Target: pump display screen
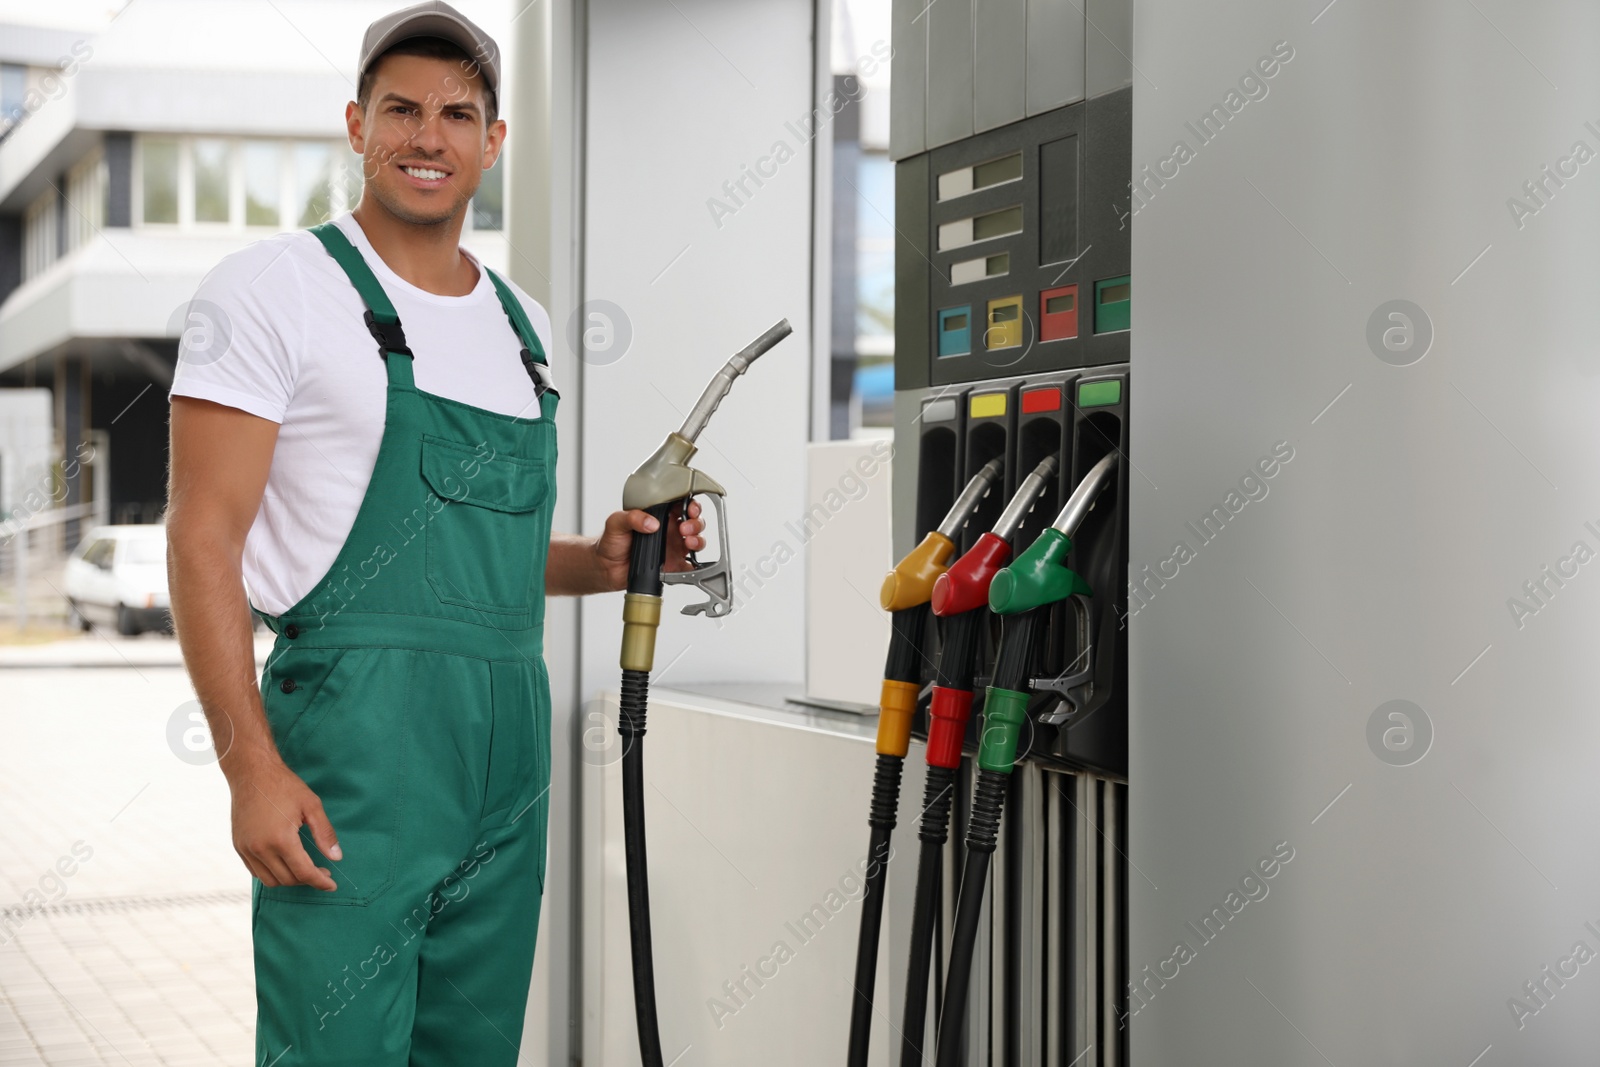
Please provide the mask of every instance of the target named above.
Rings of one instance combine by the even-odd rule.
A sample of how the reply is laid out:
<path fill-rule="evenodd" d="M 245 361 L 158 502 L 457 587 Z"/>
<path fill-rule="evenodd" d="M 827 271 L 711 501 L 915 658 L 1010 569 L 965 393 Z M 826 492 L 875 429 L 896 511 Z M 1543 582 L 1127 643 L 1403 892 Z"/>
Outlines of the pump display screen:
<path fill-rule="evenodd" d="M 974 383 L 1003 376 L 1112 365 L 1128 360 L 1131 300 L 1128 211 L 1106 211 L 1105 204 L 1127 204 L 1131 90 L 1121 89 L 1116 100 L 1091 108 L 1086 100 L 1067 104 L 1009 123 L 939 142 L 918 153 L 896 158 L 898 188 L 905 198 L 904 221 L 896 217 L 897 286 L 904 286 L 911 314 L 897 320 L 896 387 Z M 970 312 L 965 323 L 945 316 L 955 311 Z M 1005 355 L 987 359 L 965 357 L 998 352 Z"/>
<path fill-rule="evenodd" d="M 938 180 L 938 197 L 941 201 L 961 196 L 1002 183 L 1020 180 L 1024 176 L 1021 152 L 1014 152 L 1008 155 L 939 175 Z"/>

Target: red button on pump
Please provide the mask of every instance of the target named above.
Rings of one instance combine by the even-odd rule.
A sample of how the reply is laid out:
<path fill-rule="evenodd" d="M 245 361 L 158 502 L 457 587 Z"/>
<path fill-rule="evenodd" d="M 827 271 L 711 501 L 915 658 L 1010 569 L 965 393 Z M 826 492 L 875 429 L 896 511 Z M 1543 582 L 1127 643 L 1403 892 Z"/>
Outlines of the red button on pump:
<path fill-rule="evenodd" d="M 1077 338 L 1078 334 L 1077 284 L 1041 291 L 1040 300 L 1040 341 Z"/>
<path fill-rule="evenodd" d="M 1025 390 L 1021 396 L 1021 409 L 1023 414 L 1028 414 L 1061 410 L 1062 405 L 1061 386 L 1051 386 L 1050 387 Z"/>
<path fill-rule="evenodd" d="M 931 599 L 934 615 L 948 617 L 978 608 L 987 607 L 989 586 L 994 576 L 1009 560 L 1012 550 L 1007 542 L 990 531 L 980 536 L 972 549 L 966 553 L 935 581 Z"/>

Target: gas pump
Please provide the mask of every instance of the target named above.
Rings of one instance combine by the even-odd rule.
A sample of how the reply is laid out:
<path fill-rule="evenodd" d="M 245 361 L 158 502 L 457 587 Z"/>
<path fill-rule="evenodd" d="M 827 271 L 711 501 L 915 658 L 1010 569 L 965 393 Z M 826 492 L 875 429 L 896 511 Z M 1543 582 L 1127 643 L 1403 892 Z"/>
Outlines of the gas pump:
<path fill-rule="evenodd" d="M 1006 496 L 1050 457 L 1060 472 L 1010 538 L 1017 557 L 1002 576 L 1049 546 L 1058 589 L 1026 611 L 980 611 L 965 622 L 934 605 L 941 647 L 931 695 L 918 702 L 911 735 L 928 744 L 931 762 L 916 885 L 893 879 L 888 889 L 891 944 L 909 945 L 901 1029 L 899 1067 L 939 1063 L 1125 1067 L 1129 1050 L 1119 1024 L 1127 999 L 1125 799 L 1128 773 L 1127 502 L 1138 459 L 1130 456 L 1133 182 L 1131 0 L 1097 0 L 1096 5 L 1028 8 L 1025 28 L 1005 7 L 897 5 L 892 16 L 897 65 L 889 148 L 895 167 L 895 547 L 902 553 L 929 530 L 973 472 L 998 458 Z M 1095 504 L 1066 538 L 1050 526 L 1075 487 L 1093 484 Z M 973 554 L 997 518 L 1002 495 L 970 521 L 960 548 Z M 964 568 L 980 569 L 981 552 L 958 559 L 944 582 L 955 597 Z M 957 741 L 959 715 L 981 704 L 982 730 L 969 723 Z M 962 645 L 971 645 L 970 679 L 963 671 Z M 1144 171 L 1145 201 L 1159 181 Z M 1073 589 L 1069 571 L 1094 595 Z M 961 683 L 978 695 L 966 706 Z"/>
<path fill-rule="evenodd" d="M 734 355 L 710 382 L 678 432 L 671 434 L 655 453 L 630 475 L 624 485 L 623 508 L 645 510 L 659 522 L 654 533 L 633 535 L 624 612 L 624 628 L 620 658 L 622 671 L 619 728 L 622 744 L 624 838 L 635 1002 L 641 1057 L 644 1067 L 663 1067 L 655 999 L 644 812 L 643 750 L 649 685 L 664 584 L 690 584 L 708 596 L 706 601 L 685 606 L 683 614 L 726 615 L 732 611 L 730 556 L 722 485 L 688 464 L 695 452 L 698 437 L 735 381 L 759 357 L 793 331 L 786 318 Z M 717 515 L 719 550 L 716 560 L 702 565 L 691 553 L 692 570 L 664 573 L 670 512 L 699 494 L 709 496 Z"/>
<path fill-rule="evenodd" d="M 880 591 L 880 606 L 891 613 L 892 631 L 880 699 L 877 756 L 869 820 L 871 830 L 866 881 L 858 940 L 853 1003 L 847 1061 L 850 1067 L 865 1067 L 869 1048 L 877 956 L 890 837 L 895 826 L 901 774 L 921 685 L 920 681 L 930 618 L 929 607 L 936 581 L 942 579 L 963 527 L 1001 475 L 1002 463 L 992 460 L 973 476 L 938 526 L 887 575 Z"/>
<path fill-rule="evenodd" d="M 942 640 L 929 713 L 926 753 L 927 773 L 919 835 L 920 847 L 908 969 L 907 989 L 927 989 L 936 909 L 942 886 L 942 857 L 948 830 L 952 796 L 973 701 L 974 674 L 981 628 L 987 623 L 989 582 L 1011 557 L 1013 535 L 1057 474 L 1058 460 L 1046 455 L 1020 486 L 993 527 L 934 583 L 931 607 L 941 623 Z M 906 997 L 902 1029 L 902 1065 L 921 1062 L 920 1044 L 925 1027 L 926 997 Z"/>
<path fill-rule="evenodd" d="M 938 1067 L 959 1067 L 965 1055 L 962 1040 L 973 954 L 990 858 L 996 848 L 1007 791 L 1030 701 L 1028 680 L 1049 606 L 1091 592 L 1081 577 L 1065 565 L 1072 548 L 1071 536 L 1093 506 L 1117 459 L 1114 453 L 1101 459 L 1078 485 L 1053 525 L 1010 565 L 995 575 L 989 586 L 989 608 L 1003 619 L 1003 636 L 984 710 L 984 727 L 979 752 L 979 773 L 966 842 L 966 861 L 960 891 L 937 1048 Z"/>

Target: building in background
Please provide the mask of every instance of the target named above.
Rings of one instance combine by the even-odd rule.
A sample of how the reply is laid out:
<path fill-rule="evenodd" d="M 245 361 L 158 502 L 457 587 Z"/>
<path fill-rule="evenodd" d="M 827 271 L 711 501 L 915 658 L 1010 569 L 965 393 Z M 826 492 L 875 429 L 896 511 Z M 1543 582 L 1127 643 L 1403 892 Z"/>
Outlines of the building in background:
<path fill-rule="evenodd" d="M 113 522 L 158 522 L 165 507 L 168 393 L 182 330 L 211 328 L 188 304 L 202 277 L 225 255 L 276 232 L 315 225 L 355 206 L 361 191 L 360 159 L 349 149 L 342 114 L 354 95 L 357 48 L 365 26 L 395 4 L 362 0 L 211 3 L 200 0 L 110 0 L 107 11 L 81 21 L 0 24 L 0 388 L 45 388 L 52 394 L 52 454 L 58 463 L 87 441 L 95 446 L 91 463 L 61 467 L 61 506 L 94 504 L 93 514 Z M 505 155 L 484 177 L 462 240 L 487 266 L 504 270 L 510 253 L 503 234 Z M 492 34 L 509 34 L 508 3 L 457 1 L 460 8 Z M 76 518 L 61 523 L 57 551 L 69 550 L 80 535 Z M 18 502 L 0 495 L 0 521 Z M 509 123 L 509 92 L 499 103 Z"/>

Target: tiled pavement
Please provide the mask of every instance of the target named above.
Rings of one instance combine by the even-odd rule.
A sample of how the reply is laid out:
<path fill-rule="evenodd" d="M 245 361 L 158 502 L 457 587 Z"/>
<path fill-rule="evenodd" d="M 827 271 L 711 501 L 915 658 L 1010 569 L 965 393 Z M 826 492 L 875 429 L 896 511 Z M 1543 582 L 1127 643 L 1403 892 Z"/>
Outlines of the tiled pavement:
<path fill-rule="evenodd" d="M 228 789 L 215 764 L 192 765 L 178 758 L 168 745 L 168 721 L 193 695 L 182 667 L 146 665 L 136 667 L 0 669 L 0 1066 L 249 1064 L 253 1056 L 254 997 L 249 936 L 249 877 L 230 845 Z"/>
<path fill-rule="evenodd" d="M 215 902 L 132 908 L 113 906 L 84 913 L 35 915 L 0 960 L 0 1065 L 71 1065 L 244 1064 L 251 1061 L 254 1008 L 248 927 L 248 894 L 214 894 Z"/>

